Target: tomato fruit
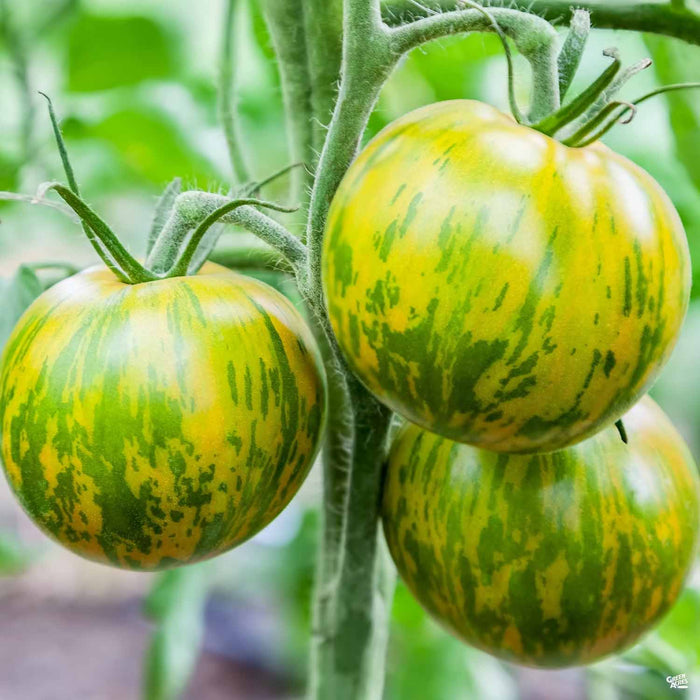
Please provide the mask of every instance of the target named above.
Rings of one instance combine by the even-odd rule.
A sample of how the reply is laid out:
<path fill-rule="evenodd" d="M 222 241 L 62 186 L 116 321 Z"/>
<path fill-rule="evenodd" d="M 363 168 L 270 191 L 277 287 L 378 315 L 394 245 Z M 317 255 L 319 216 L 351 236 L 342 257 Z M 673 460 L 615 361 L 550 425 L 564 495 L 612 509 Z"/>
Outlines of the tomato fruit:
<path fill-rule="evenodd" d="M 614 426 L 562 451 L 532 455 L 500 454 L 453 442 L 407 423 L 392 445 L 383 501 L 383 525 L 388 545 L 402 578 L 419 601 L 440 622 L 469 643 L 508 661 L 539 667 L 558 667 L 589 663 L 630 646 L 668 610 L 678 596 L 696 551 L 700 524 L 700 486 L 697 469 L 685 444 L 656 403 L 646 397 L 624 417 L 629 443 L 624 445 Z"/>
<path fill-rule="evenodd" d="M 411 421 L 451 439 L 496 451 L 529 452 L 559 449 L 587 437 L 617 419 L 643 395 L 670 354 L 687 309 L 691 279 L 687 243 L 679 217 L 662 188 L 643 170 L 599 143 L 583 148 L 570 148 L 479 102 L 461 100 L 437 103 L 417 110 L 389 125 L 368 146 L 350 168 L 331 205 L 323 253 L 323 277 L 330 321 L 350 366 L 379 400 Z"/>
<path fill-rule="evenodd" d="M 0 373 L 2 456 L 9 483 L 30 517 L 47 533 L 77 554 L 108 564 L 139 570 L 159 569 L 200 560 L 227 550 L 260 531 L 287 505 L 304 480 L 319 448 L 325 416 L 325 385 L 322 364 L 312 335 L 291 303 L 269 286 L 208 263 L 199 275 L 133 285 L 122 284 L 105 268 L 88 270 L 51 287 L 26 311 L 7 344 Z"/>

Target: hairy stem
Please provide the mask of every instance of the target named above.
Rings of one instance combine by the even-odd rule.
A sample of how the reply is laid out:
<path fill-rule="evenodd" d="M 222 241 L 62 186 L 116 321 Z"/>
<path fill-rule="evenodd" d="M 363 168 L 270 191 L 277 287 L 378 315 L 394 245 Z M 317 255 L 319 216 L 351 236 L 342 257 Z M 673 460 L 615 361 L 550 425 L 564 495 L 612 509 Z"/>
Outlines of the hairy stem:
<path fill-rule="evenodd" d="M 242 236 L 236 236 L 234 240 L 216 249 L 208 256 L 208 260 L 235 270 L 266 270 L 292 274 L 292 269 L 288 262 L 273 248 L 256 238 L 249 240 L 239 240 Z"/>
<path fill-rule="evenodd" d="M 206 192 L 190 191 L 181 194 L 176 198 L 171 215 L 162 230 L 148 258 L 147 267 L 156 274 L 163 275 L 172 269 L 187 246 L 193 231 L 218 210 L 227 206 L 238 206 L 221 217 L 220 222 L 239 225 L 276 249 L 303 278 L 307 257 L 306 248 L 299 240 L 279 223 L 250 205 L 239 206 L 232 200 L 224 196 Z"/>
<path fill-rule="evenodd" d="M 304 163 L 305 167 L 295 170 L 292 183 L 292 197 L 294 201 L 305 202 L 312 182 L 312 166 L 315 160 L 313 145 L 313 115 L 311 74 L 310 74 L 305 22 L 305 0 L 263 0 L 262 6 L 279 65 L 291 161 Z"/>
<path fill-rule="evenodd" d="M 347 378 L 332 348 L 321 332 L 326 369 L 328 388 L 328 424 L 322 458 L 323 468 L 323 490 L 322 533 L 319 544 L 313 603 L 313 614 L 310 665 L 310 697 L 321 698 L 324 686 L 333 675 L 333 609 L 342 544 L 342 537 L 349 476 L 352 468 L 354 429 L 354 417 L 347 385 Z"/>
<path fill-rule="evenodd" d="M 304 12 L 310 82 L 312 91 L 313 133 L 312 137 L 314 154 L 320 153 L 326 136 L 326 127 L 331 118 L 337 96 L 342 54 L 342 0 L 304 0 Z M 308 166 L 316 166 L 314 161 Z"/>
<path fill-rule="evenodd" d="M 558 33 L 551 25 L 537 16 L 510 9 L 494 8 L 489 12 L 503 32 L 513 39 L 520 52 L 529 60 L 533 74 L 533 95 L 530 118 L 536 121 L 559 107 L 558 53 Z M 494 27 L 488 17 L 475 9 L 463 9 L 431 15 L 391 29 L 392 48 L 401 55 L 422 44 L 445 36 L 476 31 L 494 31 Z"/>
<path fill-rule="evenodd" d="M 248 182 L 251 178 L 242 146 L 238 128 L 237 110 L 235 103 L 236 94 L 235 85 L 235 23 L 236 9 L 238 4 L 237 0 L 227 0 L 226 13 L 223 25 L 223 31 L 218 92 L 219 104 L 219 117 L 226 139 L 230 162 L 235 180 L 240 183 Z"/>
<path fill-rule="evenodd" d="M 593 27 L 648 32 L 678 38 L 690 43 L 700 45 L 700 14 L 692 11 L 682 3 L 634 3 L 612 0 L 572 2 L 568 0 L 492 0 L 483 4 L 489 7 L 505 6 L 536 14 L 550 22 L 568 24 L 572 17 L 572 8 L 589 10 Z M 403 0 L 394 0 L 383 4 L 384 15 L 388 24 L 399 24 L 417 13 L 415 6 Z M 454 9 L 457 3 L 453 0 L 429 0 L 430 7 L 449 11 Z"/>
<path fill-rule="evenodd" d="M 583 55 L 590 30 L 590 15 L 587 11 L 575 10 L 572 16 L 569 32 L 563 45 L 558 58 L 558 64 L 560 99 L 563 100 L 571 84 L 579 66 Z"/>
<path fill-rule="evenodd" d="M 312 684 L 312 696 L 326 700 L 380 700 L 382 693 L 381 673 L 385 651 L 387 618 L 375 617 L 378 589 L 377 544 L 382 472 L 387 450 L 387 440 L 391 419 L 390 411 L 376 402 L 356 381 L 351 379 L 350 393 L 354 417 L 353 451 L 345 504 L 340 556 L 326 612 L 329 629 L 320 631 L 330 643 L 325 655 L 321 655 L 322 665 Z"/>

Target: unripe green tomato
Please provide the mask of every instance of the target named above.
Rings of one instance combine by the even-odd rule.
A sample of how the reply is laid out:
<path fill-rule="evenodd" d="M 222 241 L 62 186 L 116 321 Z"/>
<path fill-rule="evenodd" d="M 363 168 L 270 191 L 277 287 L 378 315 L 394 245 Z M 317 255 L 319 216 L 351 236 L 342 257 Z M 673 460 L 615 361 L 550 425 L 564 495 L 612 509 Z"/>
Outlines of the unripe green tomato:
<path fill-rule="evenodd" d="M 8 342 L 0 371 L 0 422 L 2 457 L 9 483 L 27 513 L 41 529 L 75 553 L 100 562 L 137 570 L 161 569 L 204 559 L 228 550 L 261 530 L 288 504 L 304 480 L 320 445 L 325 413 L 324 371 L 313 336 L 296 310 L 281 294 L 264 284 L 208 263 L 200 274 L 135 285 L 122 284 L 105 267 L 86 271 L 55 285 L 35 301 L 21 319 Z"/>
<path fill-rule="evenodd" d="M 696 466 L 684 442 L 658 406 L 646 397 L 623 418 L 629 442 L 624 445 L 614 425 L 575 446 L 551 453 L 528 455 L 504 455 L 453 442 L 407 423 L 392 445 L 383 499 L 384 532 L 399 573 L 418 600 L 439 622 L 470 644 L 503 659 L 525 665 L 548 668 L 587 664 L 631 646 L 658 621 L 677 599 L 696 553 L 700 526 L 700 484 Z"/>
<path fill-rule="evenodd" d="M 348 363 L 377 398 L 415 424 L 454 440 L 502 452 L 549 451 L 577 442 L 615 421 L 644 394 L 669 356 L 687 309 L 691 278 L 687 244 L 680 219 L 662 188 L 643 170 L 599 143 L 583 148 L 571 148 L 514 120 L 485 104 L 462 100 L 433 104 L 410 113 L 387 127 L 368 145 L 348 171 L 332 203 L 323 250 L 323 278 L 331 323 Z"/>

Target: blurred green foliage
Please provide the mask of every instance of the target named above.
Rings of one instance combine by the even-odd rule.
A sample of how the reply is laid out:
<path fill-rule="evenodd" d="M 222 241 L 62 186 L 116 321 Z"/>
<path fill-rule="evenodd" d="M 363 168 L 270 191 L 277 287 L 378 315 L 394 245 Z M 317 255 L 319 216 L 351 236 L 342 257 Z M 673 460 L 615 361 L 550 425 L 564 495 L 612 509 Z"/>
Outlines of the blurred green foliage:
<path fill-rule="evenodd" d="M 44 109 L 34 90 L 50 92 L 63 119 L 65 134 L 85 196 L 111 221 L 136 252 L 143 253 L 155 198 L 172 177 L 181 176 L 185 185 L 221 190 L 229 186 L 224 137 L 216 123 L 216 52 L 224 6 L 215 0 L 159 2 L 155 0 L 31 0 L 7 3 L 3 21 L 20 41 L 10 43 L 7 30 L 0 35 L 0 189 L 33 193 L 42 181 L 63 178 Z M 145 683 L 150 698 L 174 698 L 186 684 L 204 637 L 202 614 L 207 590 L 239 602 L 262 600 L 275 610 L 277 630 L 270 653 L 299 689 L 305 680 L 320 487 L 316 482 L 260 538 L 213 562 L 163 575 L 145 606 L 156 627 L 146 664 Z M 461 644 L 434 624 L 401 585 L 395 597 L 386 694 L 392 700 L 450 699 L 506 700 L 521 697 L 524 673 Z M 684 221 L 694 259 L 700 258 L 700 92 L 687 92 L 645 104 L 632 126 L 616 128 L 605 141 L 649 170 L 672 197 Z M 442 41 L 409 56 L 385 86 L 366 137 L 410 109 L 437 100 L 472 97 L 506 108 L 505 67 L 498 39 L 481 35 Z M 665 675 L 688 673 L 691 687 L 700 687 L 700 582 L 697 576 L 660 627 L 626 655 L 597 664 L 576 677 L 588 698 L 674 698 Z M 0 228 L 0 347 L 22 311 L 45 286 L 66 274 L 59 269 L 47 280 L 26 263 L 56 258 L 85 265 L 94 258 L 74 221 L 55 212 L 15 202 L 3 204 Z M 255 176 L 263 176 L 288 163 L 278 78 L 269 39 L 256 0 L 240 14 L 237 66 L 242 131 Z M 600 32 L 593 36 L 580 81 L 595 75 L 603 64 L 601 49 L 616 43 L 630 61 L 651 52 L 656 66 L 635 82 L 633 97 L 662 83 L 700 79 L 700 50 L 669 39 Z M 654 393 L 681 428 L 700 459 L 700 367 L 700 300 L 693 306 L 680 347 Z M 19 543 L 0 537 L 0 573 L 17 572 L 29 562 Z M 268 275 L 265 280 L 288 292 L 283 276 Z M 272 186 L 271 196 L 285 198 L 284 180 Z M 230 234 L 224 236 L 216 255 L 225 260 Z M 28 66 L 31 94 L 21 80 L 23 62 Z M 517 97 L 525 103 L 529 85 L 522 80 Z M 552 677 L 540 671 L 540 683 L 546 687 Z M 518 60 L 517 70 L 523 77 L 528 69 Z M 700 282 L 700 262 L 695 265 L 695 279 Z"/>

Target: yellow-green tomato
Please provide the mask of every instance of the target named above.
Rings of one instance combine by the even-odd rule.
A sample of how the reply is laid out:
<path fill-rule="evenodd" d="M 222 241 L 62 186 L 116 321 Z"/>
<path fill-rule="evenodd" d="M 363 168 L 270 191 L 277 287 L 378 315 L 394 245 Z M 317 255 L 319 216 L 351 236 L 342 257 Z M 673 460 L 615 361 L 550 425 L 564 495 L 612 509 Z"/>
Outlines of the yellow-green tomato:
<path fill-rule="evenodd" d="M 391 450 L 383 500 L 383 523 L 388 545 L 403 580 L 423 606 L 443 625 L 472 645 L 509 661 L 539 667 L 559 667 L 589 663 L 632 645 L 661 618 L 678 597 L 697 550 L 700 521 L 700 486 L 696 466 L 685 444 L 661 410 L 649 399 L 644 399 L 624 417 L 629 443 L 624 444 L 613 425 L 587 440 L 558 452 L 530 455 L 510 455 L 482 450 L 445 439 L 408 423 L 399 433 Z"/>
<path fill-rule="evenodd" d="M 324 372 L 313 336 L 296 310 L 283 296 L 265 284 L 208 263 L 198 275 L 133 285 L 122 284 L 105 268 L 88 270 L 56 285 L 39 297 L 22 317 L 7 344 L 0 372 L 0 422 L 2 458 L 9 483 L 28 514 L 46 533 L 77 554 L 120 567 L 142 570 L 160 569 L 201 560 L 226 551 L 260 531 L 288 504 L 305 478 L 317 452 L 323 430 L 325 410 Z"/>
<path fill-rule="evenodd" d="M 643 395 L 671 353 L 687 308 L 691 278 L 687 244 L 681 222 L 666 193 L 644 170 L 600 144 L 572 149 L 479 102 L 459 100 L 434 104 L 417 110 L 391 124 L 370 143 L 349 170 L 332 203 L 323 251 L 323 276 L 331 324 L 347 360 L 367 387 L 385 404 L 416 424 L 449 438 L 496 451 L 521 452 L 554 450 L 577 442 L 617 419 Z"/>

